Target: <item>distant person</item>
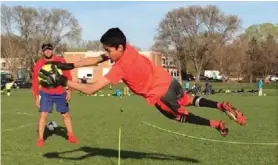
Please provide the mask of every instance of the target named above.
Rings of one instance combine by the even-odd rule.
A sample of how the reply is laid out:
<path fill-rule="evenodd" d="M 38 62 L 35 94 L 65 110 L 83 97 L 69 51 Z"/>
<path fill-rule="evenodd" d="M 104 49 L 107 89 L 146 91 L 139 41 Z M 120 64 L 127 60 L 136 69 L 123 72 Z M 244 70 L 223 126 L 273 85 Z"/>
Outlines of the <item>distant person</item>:
<path fill-rule="evenodd" d="M 269 74 L 264 80 L 264 81 L 266 84 L 270 84 L 271 82 L 271 76 Z"/>
<path fill-rule="evenodd" d="M 258 82 L 258 92 L 259 96 L 262 96 L 263 94 L 263 88 L 262 90 L 263 86 L 263 82 L 262 79 L 259 79 Z"/>
<path fill-rule="evenodd" d="M 189 80 L 185 80 L 185 82 L 184 87 L 187 92 L 190 88 L 190 81 Z"/>
<path fill-rule="evenodd" d="M 8 79 L 5 85 L 6 95 L 9 96 L 11 95 L 11 90 L 14 83 L 15 82 L 11 79 Z"/>
<path fill-rule="evenodd" d="M 84 75 L 82 79 L 81 77 L 81 80 L 80 80 L 82 84 L 87 84 L 87 79 Z"/>
<path fill-rule="evenodd" d="M 121 91 L 120 89 L 117 89 L 115 95 L 119 97 L 120 96 L 122 96 Z"/>
<path fill-rule="evenodd" d="M 84 75 L 80 80 L 80 83 L 83 84 L 87 84 L 87 79 Z M 83 95 L 83 92 L 81 91 L 78 92 L 80 93 L 78 94 Z"/>
<path fill-rule="evenodd" d="M 129 96 L 130 95 L 129 90 L 129 89 L 126 85 L 124 88 L 124 96 Z"/>

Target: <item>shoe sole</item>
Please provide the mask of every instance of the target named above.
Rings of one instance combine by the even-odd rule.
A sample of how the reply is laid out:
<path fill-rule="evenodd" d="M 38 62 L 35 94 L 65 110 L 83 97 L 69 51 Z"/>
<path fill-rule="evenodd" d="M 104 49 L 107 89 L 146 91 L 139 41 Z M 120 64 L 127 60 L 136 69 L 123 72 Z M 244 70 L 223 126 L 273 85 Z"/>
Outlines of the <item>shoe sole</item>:
<path fill-rule="evenodd" d="M 228 135 L 229 129 L 227 128 L 226 127 L 225 132 L 221 131 L 220 132 L 220 133 L 222 137 L 226 137 Z"/>
<path fill-rule="evenodd" d="M 238 117 L 238 113 L 237 113 L 238 111 L 234 108 L 233 108 L 231 104 L 227 104 L 225 107 L 226 111 L 225 109 L 225 112 L 230 119 L 235 121 L 237 124 L 241 125 L 245 125 L 245 121 L 244 123 L 238 120 L 237 115 Z M 242 114 L 242 118 L 243 117 L 245 116 L 240 112 L 238 112 Z"/>
<path fill-rule="evenodd" d="M 226 137 L 228 135 L 229 131 L 230 130 L 226 127 L 225 123 L 221 122 L 223 123 L 221 123 L 224 128 L 223 129 L 217 128 L 217 129 L 222 137 Z"/>

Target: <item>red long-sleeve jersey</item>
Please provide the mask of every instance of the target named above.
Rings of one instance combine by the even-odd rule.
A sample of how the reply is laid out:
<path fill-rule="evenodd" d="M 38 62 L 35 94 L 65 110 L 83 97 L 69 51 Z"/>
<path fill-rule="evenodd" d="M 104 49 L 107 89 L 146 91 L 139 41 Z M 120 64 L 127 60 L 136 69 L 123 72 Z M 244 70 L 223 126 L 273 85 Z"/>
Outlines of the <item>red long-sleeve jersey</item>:
<path fill-rule="evenodd" d="M 45 58 L 41 58 L 34 66 L 32 76 L 32 89 L 34 98 L 35 100 L 38 95 L 40 90 L 46 93 L 53 94 L 61 94 L 65 92 L 65 88 L 61 86 L 59 86 L 55 88 L 50 88 L 52 89 L 45 88 L 39 85 L 38 75 L 40 70 L 44 65 L 47 61 Z M 51 61 L 57 61 L 65 63 L 66 61 L 65 62 L 64 58 L 53 55 Z M 72 75 L 71 77 L 70 71 L 63 71 L 63 75 L 67 77 L 70 80 L 72 80 Z"/>

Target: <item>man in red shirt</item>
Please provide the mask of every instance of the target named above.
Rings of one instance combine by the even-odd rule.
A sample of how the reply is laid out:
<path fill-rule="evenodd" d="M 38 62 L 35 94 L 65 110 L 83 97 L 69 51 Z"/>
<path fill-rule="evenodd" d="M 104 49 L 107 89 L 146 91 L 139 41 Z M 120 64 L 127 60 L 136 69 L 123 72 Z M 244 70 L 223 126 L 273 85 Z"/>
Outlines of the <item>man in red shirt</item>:
<path fill-rule="evenodd" d="M 57 86 L 50 88 L 46 88 L 42 86 L 39 86 L 39 82 L 38 77 L 39 72 L 46 62 L 51 61 L 55 61 L 63 63 L 67 62 L 63 58 L 53 55 L 53 48 L 51 44 L 42 44 L 42 50 L 43 58 L 40 59 L 35 65 L 33 69 L 32 82 L 32 89 L 36 107 L 39 108 L 40 116 L 38 127 L 38 135 L 37 146 L 42 147 L 44 144 L 43 136 L 44 134 L 45 124 L 48 114 L 52 112 L 53 105 L 55 102 L 57 111 L 61 113 L 63 117 L 66 128 L 67 129 L 68 141 L 72 143 L 76 143 L 79 141 L 75 137 L 73 133 L 71 119 L 69 114 L 69 110 L 68 103 L 71 98 L 71 89 L 65 90 L 64 86 Z M 73 79 L 69 71 L 63 71 L 63 75 L 69 80 Z"/>
<path fill-rule="evenodd" d="M 69 80 L 55 71 L 55 80 L 48 82 L 51 84 L 55 83 L 64 86 L 68 85 L 70 87 L 88 94 L 94 93 L 103 88 L 111 83 L 115 84 L 122 80 L 129 87 L 132 92 L 145 98 L 150 105 L 154 105 L 160 112 L 170 119 L 171 119 L 184 123 L 190 123 L 200 125 L 209 126 L 219 131 L 222 136 L 226 136 L 228 133 L 228 129 L 222 121 L 210 120 L 197 116 L 184 109 L 184 106 L 188 106 L 191 105 L 218 109 L 223 112 L 224 112 L 236 122 L 241 125 L 245 125 L 245 119 L 244 115 L 233 107 L 230 103 L 226 102 L 219 103 L 197 96 L 193 97 L 184 92 L 183 89 L 176 79 L 172 78 L 168 72 L 163 68 L 159 66 L 155 66 L 152 62 L 142 55 L 132 46 L 126 43 L 126 38 L 122 31 L 118 28 L 111 28 L 101 38 L 100 40 L 104 47 L 108 55 L 109 56 L 102 55 L 99 57 L 86 58 L 75 63 L 70 63 L 64 64 L 57 62 L 53 63 L 59 68 L 65 70 L 69 70 L 78 67 L 93 65 L 109 59 L 114 61 L 115 63 L 108 74 L 103 77 L 101 77 L 92 84 L 80 84 Z M 51 75 L 48 73 L 43 73 L 47 76 Z"/>

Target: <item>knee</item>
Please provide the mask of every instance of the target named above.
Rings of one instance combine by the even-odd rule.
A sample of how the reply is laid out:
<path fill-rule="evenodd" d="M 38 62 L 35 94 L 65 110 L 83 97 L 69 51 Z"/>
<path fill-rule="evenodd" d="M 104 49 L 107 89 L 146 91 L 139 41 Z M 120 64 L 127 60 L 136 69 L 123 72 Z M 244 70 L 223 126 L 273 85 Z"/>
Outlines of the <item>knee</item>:
<path fill-rule="evenodd" d="M 69 119 L 70 117 L 69 113 L 67 112 L 65 113 L 61 113 L 64 119 Z"/>
<path fill-rule="evenodd" d="M 199 107 L 200 105 L 200 100 L 203 98 L 199 96 L 194 96 L 196 97 L 192 97 L 192 104 L 195 106 Z"/>
<path fill-rule="evenodd" d="M 48 115 L 48 113 L 46 112 L 41 112 L 40 115 L 40 119 L 42 120 L 46 120 L 46 119 Z"/>
<path fill-rule="evenodd" d="M 189 106 L 193 104 L 193 101 L 194 97 L 185 93 L 184 93 L 182 97 L 178 100 L 178 103 L 183 106 Z"/>

